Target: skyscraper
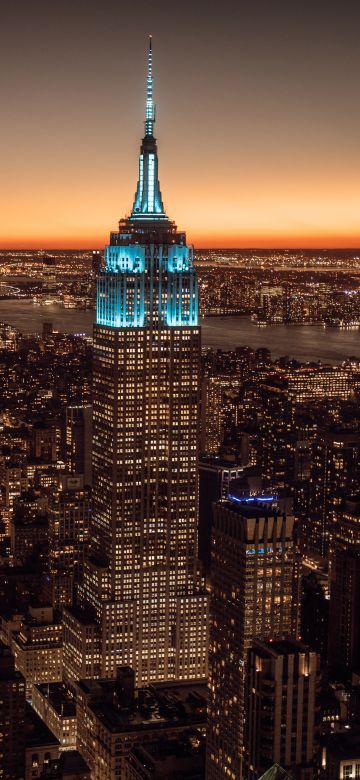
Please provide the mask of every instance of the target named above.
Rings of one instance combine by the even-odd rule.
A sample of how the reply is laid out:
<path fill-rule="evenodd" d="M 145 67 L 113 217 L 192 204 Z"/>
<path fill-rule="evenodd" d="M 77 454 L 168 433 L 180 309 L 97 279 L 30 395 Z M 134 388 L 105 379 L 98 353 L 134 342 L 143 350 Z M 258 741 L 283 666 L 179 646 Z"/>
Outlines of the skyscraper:
<path fill-rule="evenodd" d="M 244 749 L 244 722 L 246 718 L 245 697 L 246 665 L 249 650 L 255 637 L 266 639 L 296 636 L 298 604 L 298 557 L 295 539 L 295 519 L 291 514 L 286 515 L 277 496 L 242 497 L 232 491 L 227 501 L 218 502 L 214 509 L 211 573 L 212 586 L 210 623 L 209 704 L 207 748 L 207 780 L 241 780 Z"/>
<path fill-rule="evenodd" d="M 96 323 L 94 327 L 93 411 L 93 495 L 92 550 L 85 563 L 78 607 L 64 612 L 65 674 L 68 680 L 94 675 L 115 677 L 117 666 L 126 664 L 134 668 L 138 683 L 154 680 L 201 678 L 206 675 L 207 637 L 207 598 L 198 574 L 197 551 L 199 391 L 200 331 L 198 324 L 198 294 L 191 247 L 186 246 L 186 237 L 165 214 L 158 178 L 157 144 L 153 134 L 154 120 L 151 38 L 148 63 L 145 133 L 141 146 L 138 183 L 131 215 L 119 221 L 119 230 L 110 234 L 110 243 L 105 250 L 105 270 L 98 277 Z"/>

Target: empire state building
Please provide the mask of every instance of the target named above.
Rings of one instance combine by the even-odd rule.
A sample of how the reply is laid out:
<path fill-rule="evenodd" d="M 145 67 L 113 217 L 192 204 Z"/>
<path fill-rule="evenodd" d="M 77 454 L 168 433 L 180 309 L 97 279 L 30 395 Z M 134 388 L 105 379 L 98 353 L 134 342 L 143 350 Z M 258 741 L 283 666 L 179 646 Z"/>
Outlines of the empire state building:
<path fill-rule="evenodd" d="M 106 269 L 98 276 L 93 373 L 93 511 L 91 551 L 84 565 L 84 577 L 78 593 L 77 605 L 64 611 L 64 677 L 69 681 L 85 677 L 115 677 L 117 666 L 127 664 L 135 670 L 137 682 L 201 678 L 207 675 L 207 597 L 198 571 L 197 552 L 199 397 L 200 329 L 198 325 L 198 290 L 192 250 L 186 243 L 186 237 L 166 215 L 158 178 L 158 159 L 154 128 L 152 54 L 150 38 L 148 64 L 145 132 L 140 151 L 138 183 L 131 215 L 119 222 L 119 230 L 110 234 L 110 242 L 105 251 Z"/>

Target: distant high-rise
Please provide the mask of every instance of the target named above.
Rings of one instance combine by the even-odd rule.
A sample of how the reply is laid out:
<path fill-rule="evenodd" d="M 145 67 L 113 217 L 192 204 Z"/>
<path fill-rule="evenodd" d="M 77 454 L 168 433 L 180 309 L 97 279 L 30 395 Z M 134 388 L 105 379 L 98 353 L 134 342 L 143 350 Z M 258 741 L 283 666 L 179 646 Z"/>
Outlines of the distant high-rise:
<path fill-rule="evenodd" d="M 93 493 L 92 550 L 84 566 L 84 579 L 77 608 L 64 613 L 65 654 L 64 667 L 68 680 L 96 675 L 115 677 L 117 666 L 127 664 L 135 670 L 138 683 L 154 680 L 204 678 L 207 668 L 207 599 L 198 572 L 197 547 L 200 330 L 198 324 L 198 294 L 191 247 L 186 246 L 186 237 L 165 214 L 159 185 L 157 147 L 153 133 L 152 56 L 150 40 L 148 67 L 145 135 L 141 144 L 138 185 L 130 218 L 121 220 L 105 251 L 105 270 L 98 277 L 96 324 L 94 328 L 93 415 Z"/>
<path fill-rule="evenodd" d="M 332 548 L 334 536 L 337 532 L 337 514 L 344 498 L 358 491 L 360 480 L 360 432 L 357 427 L 353 429 L 337 427 L 332 430 L 321 431 L 313 447 L 310 477 L 310 509 L 308 523 L 304 524 L 308 551 L 318 553 L 327 559 Z"/>
<path fill-rule="evenodd" d="M 247 655 L 254 638 L 280 638 L 297 634 L 298 590 L 298 559 L 294 536 L 294 517 L 283 512 L 275 496 L 243 497 L 231 494 L 228 501 L 220 502 L 215 506 L 213 527 L 211 572 L 212 590 L 210 623 L 209 685 L 210 689 L 207 756 L 207 780 L 239 780 L 242 775 L 242 764 L 244 747 L 245 687 Z"/>
<path fill-rule="evenodd" d="M 213 503 L 223 498 L 227 498 L 231 481 L 236 479 L 243 473 L 244 469 L 236 463 L 235 459 L 228 458 L 224 457 L 206 457 L 200 458 L 199 467 L 199 558 L 204 568 L 204 572 L 208 574 L 210 570 L 211 556 L 211 537 L 212 511 Z"/>
<path fill-rule="evenodd" d="M 95 249 L 92 253 L 92 262 L 91 269 L 92 273 L 94 276 L 96 278 L 100 271 L 102 262 L 102 256 L 100 251 Z"/>

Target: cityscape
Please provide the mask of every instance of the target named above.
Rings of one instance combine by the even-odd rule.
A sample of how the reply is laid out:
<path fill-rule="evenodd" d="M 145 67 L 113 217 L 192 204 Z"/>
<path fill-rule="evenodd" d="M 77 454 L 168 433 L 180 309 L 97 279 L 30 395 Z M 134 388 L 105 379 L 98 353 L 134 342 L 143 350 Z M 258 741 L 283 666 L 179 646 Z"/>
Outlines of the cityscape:
<path fill-rule="evenodd" d="M 135 193 L 130 209 L 125 206 L 103 249 L 95 239 L 51 242 L 34 248 L 32 240 L 0 248 L 0 780 L 360 780 L 360 251 L 355 241 L 296 246 L 297 231 L 288 245 L 231 246 L 229 242 L 192 241 L 167 213 L 167 188 L 159 186 L 163 167 L 154 92 L 158 77 L 157 38 L 148 35 L 141 63 L 145 85 L 129 70 L 132 91 L 140 91 L 144 126 L 138 159 L 125 188 Z"/>

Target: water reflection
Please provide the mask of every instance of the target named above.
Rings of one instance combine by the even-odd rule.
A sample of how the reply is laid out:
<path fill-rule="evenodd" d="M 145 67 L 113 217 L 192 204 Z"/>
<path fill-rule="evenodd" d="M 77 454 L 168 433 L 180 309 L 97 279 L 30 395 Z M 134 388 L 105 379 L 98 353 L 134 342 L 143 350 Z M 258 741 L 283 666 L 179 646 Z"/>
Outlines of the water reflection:
<path fill-rule="evenodd" d="M 360 356 L 360 330 L 341 330 L 334 328 L 324 328 L 320 326 L 272 325 L 265 328 L 259 328 L 251 322 L 250 317 L 212 317 L 202 321 L 202 345 L 227 350 L 244 344 L 253 348 L 266 347 L 271 351 L 274 357 L 288 355 L 303 362 L 320 360 L 324 362 L 337 363 L 349 356 Z M 8 322 L 24 332 L 41 332 L 43 321 L 51 321 L 56 329 L 66 332 L 91 334 L 94 316 L 94 312 L 65 309 L 58 305 L 36 306 L 29 300 L 1 300 L 0 305 L 0 321 Z"/>

